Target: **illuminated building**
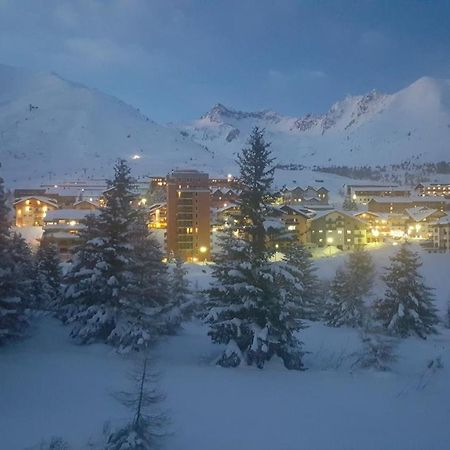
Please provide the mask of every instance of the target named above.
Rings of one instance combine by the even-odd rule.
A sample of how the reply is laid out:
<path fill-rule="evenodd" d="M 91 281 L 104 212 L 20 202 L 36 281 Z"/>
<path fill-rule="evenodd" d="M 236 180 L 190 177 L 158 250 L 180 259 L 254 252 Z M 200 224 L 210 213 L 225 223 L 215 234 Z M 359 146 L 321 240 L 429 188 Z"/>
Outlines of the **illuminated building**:
<path fill-rule="evenodd" d="M 167 253 L 177 255 L 188 261 L 202 261 L 210 258 L 210 201 L 209 178 L 207 173 L 203 173 L 196 170 L 181 170 L 173 172 L 167 176 L 167 224 L 166 243 Z"/>

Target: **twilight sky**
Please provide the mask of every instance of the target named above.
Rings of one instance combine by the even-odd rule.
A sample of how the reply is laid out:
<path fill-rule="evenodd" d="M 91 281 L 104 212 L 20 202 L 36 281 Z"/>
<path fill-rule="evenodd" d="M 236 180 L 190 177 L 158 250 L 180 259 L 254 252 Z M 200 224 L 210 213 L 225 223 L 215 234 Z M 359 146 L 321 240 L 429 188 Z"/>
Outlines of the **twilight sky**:
<path fill-rule="evenodd" d="M 425 75 L 450 79 L 450 0 L 0 0 L 0 63 L 56 72 L 65 78 L 91 86 L 116 96 L 140 108 L 157 122 L 184 121 L 200 116 L 218 102 L 242 110 L 272 109 L 285 114 L 298 115 L 308 112 L 324 112 L 335 101 L 348 94 L 362 94 L 374 88 L 391 93 Z"/>

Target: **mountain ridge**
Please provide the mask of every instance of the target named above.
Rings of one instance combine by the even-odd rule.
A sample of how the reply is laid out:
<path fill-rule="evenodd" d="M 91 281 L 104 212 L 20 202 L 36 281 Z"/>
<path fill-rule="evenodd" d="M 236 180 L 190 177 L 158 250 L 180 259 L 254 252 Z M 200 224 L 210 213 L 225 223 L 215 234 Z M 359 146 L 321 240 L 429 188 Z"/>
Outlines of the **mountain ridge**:
<path fill-rule="evenodd" d="M 166 174 L 172 169 L 189 167 L 207 171 L 215 175 L 222 175 L 236 170 L 235 159 L 237 152 L 245 145 L 251 130 L 255 125 L 265 129 L 278 163 L 310 166 L 349 165 L 379 165 L 394 164 L 409 160 L 419 163 L 449 160 L 450 126 L 450 81 L 424 77 L 392 95 L 373 91 L 363 95 L 348 96 L 332 105 L 325 114 L 308 114 L 300 116 L 286 116 L 268 109 L 254 112 L 239 111 L 218 103 L 199 118 L 185 124 L 160 125 L 132 106 L 115 97 L 79 83 L 74 83 L 52 73 L 34 72 L 0 64 L 0 158 L 2 175 L 9 183 L 35 185 L 65 178 L 109 176 L 114 160 L 119 157 L 128 159 L 137 176 Z"/>

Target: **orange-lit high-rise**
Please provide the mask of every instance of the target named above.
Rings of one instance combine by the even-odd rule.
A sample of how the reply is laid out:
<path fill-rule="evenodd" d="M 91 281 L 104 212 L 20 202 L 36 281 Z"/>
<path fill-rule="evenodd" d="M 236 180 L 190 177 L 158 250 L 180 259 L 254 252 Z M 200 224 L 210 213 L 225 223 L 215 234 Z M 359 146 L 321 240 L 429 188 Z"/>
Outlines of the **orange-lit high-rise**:
<path fill-rule="evenodd" d="M 193 170 L 180 170 L 173 172 L 167 176 L 167 231 L 166 242 L 168 255 L 172 253 L 179 256 L 188 261 L 201 261 L 209 259 L 210 255 L 210 202 L 209 179 L 208 174 Z"/>

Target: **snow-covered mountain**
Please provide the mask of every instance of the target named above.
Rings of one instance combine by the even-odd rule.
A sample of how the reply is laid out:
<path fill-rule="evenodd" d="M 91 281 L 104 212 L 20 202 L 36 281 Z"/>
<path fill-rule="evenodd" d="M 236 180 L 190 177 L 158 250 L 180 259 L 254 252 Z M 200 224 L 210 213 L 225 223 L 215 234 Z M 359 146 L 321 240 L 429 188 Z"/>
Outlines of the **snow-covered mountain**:
<path fill-rule="evenodd" d="M 176 167 L 190 166 L 210 168 L 213 157 L 211 152 L 174 129 L 157 124 L 132 107 L 115 98 L 93 89 L 64 80 L 55 74 L 32 73 L 25 70 L 0 65 L 0 161 L 2 165 L 0 173 L 8 183 L 34 186 L 63 179 L 90 176 L 94 177 L 111 176 L 113 162 L 119 156 L 129 160 L 136 175 L 153 174 L 164 174 Z"/>
<path fill-rule="evenodd" d="M 400 92 L 390 95 L 373 92 L 363 96 L 349 97 L 333 105 L 326 114 L 300 117 L 288 117 L 269 111 L 248 113 L 233 110 L 219 104 L 199 119 L 187 124 L 166 126 L 155 123 L 136 109 L 113 97 L 81 85 L 67 81 L 54 74 L 36 73 L 0 64 L 0 173 L 9 184 L 35 185 L 69 178 L 110 176 L 113 162 L 119 156 L 128 159 L 136 175 L 164 174 L 176 167 L 194 167 L 218 175 L 236 171 L 235 154 L 244 146 L 251 128 L 256 125 L 265 128 L 278 162 L 311 165 L 381 165 L 411 160 L 421 162 L 433 162 L 450 159 L 450 81 L 422 78 Z"/>
<path fill-rule="evenodd" d="M 236 111 L 217 103 L 210 111 L 199 119 L 183 127 L 197 142 L 204 144 L 218 154 L 229 154 L 237 151 L 243 146 L 251 128 L 256 125 L 266 129 L 267 139 L 272 142 L 272 147 L 281 163 L 296 163 L 308 165 L 382 165 L 402 162 L 408 160 L 420 162 L 433 162 L 450 159 L 450 80 L 438 80 L 424 77 L 397 93 L 389 95 L 374 91 L 362 96 L 351 96 L 334 104 L 326 114 L 297 117 L 287 117 L 271 111 L 251 112 Z"/>

